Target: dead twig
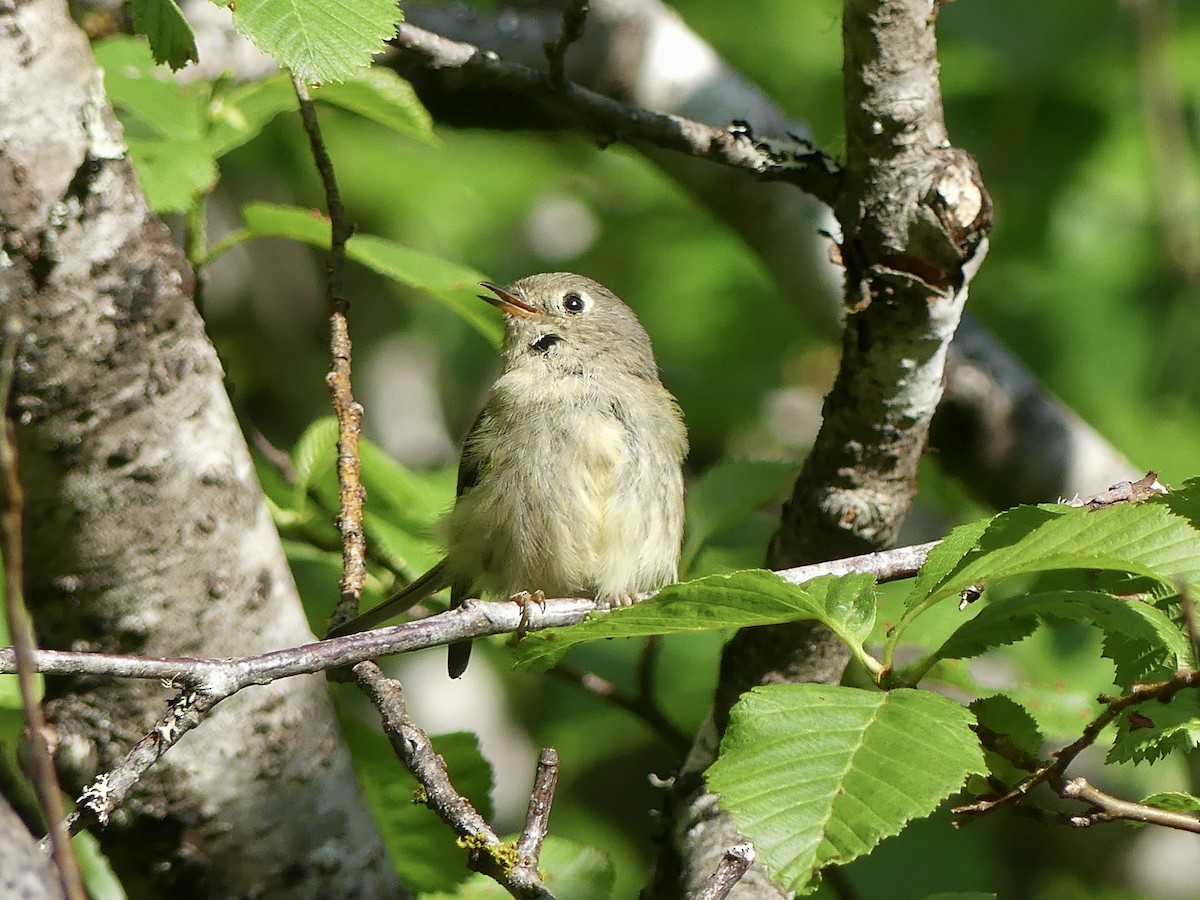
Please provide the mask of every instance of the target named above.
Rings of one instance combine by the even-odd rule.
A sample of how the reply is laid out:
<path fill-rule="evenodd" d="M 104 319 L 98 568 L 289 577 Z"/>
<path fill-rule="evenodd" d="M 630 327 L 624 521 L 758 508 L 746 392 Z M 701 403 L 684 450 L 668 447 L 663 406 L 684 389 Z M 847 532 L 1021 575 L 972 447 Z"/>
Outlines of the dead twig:
<path fill-rule="evenodd" d="M 27 743 L 32 750 L 28 772 L 43 819 L 48 829 L 53 858 L 64 895 L 71 900 L 85 900 L 86 894 L 64 819 L 64 807 L 50 748 L 49 729 L 40 704 L 34 659 L 36 648 L 31 622 L 24 598 L 24 562 L 22 533 L 24 496 L 19 474 L 17 441 L 14 424 L 7 413 L 21 328 L 14 319 L 3 322 L 3 339 L 0 351 L 0 409 L 3 415 L 3 433 L 0 442 L 0 539 L 4 568 L 6 623 L 13 645 L 13 654 L 24 718 Z"/>
<path fill-rule="evenodd" d="M 750 841 L 740 841 L 728 849 L 702 889 L 691 896 L 690 900 L 724 900 L 753 864 L 756 854 Z"/>
<path fill-rule="evenodd" d="M 559 764 L 557 751 L 553 748 L 543 748 L 540 754 L 525 822 L 516 846 L 518 861 L 516 868 L 523 869 L 522 878 L 537 878 L 539 859 L 542 846 L 548 830 L 549 817 L 558 780 Z"/>
<path fill-rule="evenodd" d="M 1080 738 L 1056 754 L 1053 762 L 1045 762 L 999 797 L 982 799 L 953 809 L 957 824 L 988 814 L 1001 807 L 1021 802 L 1038 785 L 1046 783 L 1067 799 L 1081 799 L 1062 792 L 1066 790 L 1065 771 L 1081 752 L 1094 743 L 1103 729 L 1127 709 L 1150 700 L 1166 702 L 1182 689 L 1200 686 L 1200 671 L 1185 669 L 1166 681 L 1135 685 L 1126 693 L 1119 697 L 1100 697 L 1106 708 L 1084 727 Z"/>
<path fill-rule="evenodd" d="M 519 847 L 503 843 L 470 802 L 455 789 L 446 770 L 444 760 L 434 749 L 428 737 L 409 716 L 402 687 L 399 682 L 387 677 L 374 662 L 365 662 L 353 667 L 356 681 L 381 714 L 384 729 L 397 755 L 422 787 L 422 803 L 432 810 L 458 834 L 460 843 L 468 850 L 470 867 L 495 880 L 515 897 L 553 900 L 554 895 L 542 884 L 535 866 L 520 866 Z M 549 814 L 548 799 L 544 813 Z M 552 794 L 553 783 L 548 788 Z"/>
<path fill-rule="evenodd" d="M 334 625 L 350 618 L 357 612 L 366 575 L 366 544 L 362 518 L 365 490 L 362 485 L 358 443 L 364 408 L 354 400 L 351 382 L 352 347 L 348 321 L 349 304 L 342 292 L 346 244 L 354 231 L 342 204 L 332 162 L 322 138 L 314 106 L 306 84 L 294 74 L 292 80 L 313 158 L 324 188 L 331 226 L 331 242 L 326 281 L 330 324 L 331 369 L 326 378 L 338 424 L 337 467 L 340 496 L 340 509 L 336 521 L 343 543 L 343 567 L 338 603 L 332 617 Z"/>

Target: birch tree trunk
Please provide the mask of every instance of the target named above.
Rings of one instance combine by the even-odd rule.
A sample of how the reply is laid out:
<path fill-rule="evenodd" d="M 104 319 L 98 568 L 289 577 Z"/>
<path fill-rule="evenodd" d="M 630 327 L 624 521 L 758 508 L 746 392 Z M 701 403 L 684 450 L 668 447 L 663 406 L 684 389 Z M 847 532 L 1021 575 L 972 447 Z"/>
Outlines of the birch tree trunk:
<path fill-rule="evenodd" d="M 4 317 L 15 317 L 22 327 L 13 404 L 18 426 L 26 509 L 27 594 L 41 645 L 165 656 L 250 654 L 312 640 L 299 599 L 223 384 L 221 368 L 191 299 L 192 274 L 162 222 L 150 212 L 130 165 L 86 39 L 59 0 L 0 1 L 0 222 L 4 223 L 0 287 Z M 99 838 L 131 897 L 389 897 L 402 895 L 342 743 L 324 679 L 313 675 L 244 691 L 223 705 L 160 760 Z M 164 712 L 169 690 L 137 680 L 47 679 L 47 706 L 59 736 L 57 759 L 66 789 L 74 791 L 115 764 Z"/>

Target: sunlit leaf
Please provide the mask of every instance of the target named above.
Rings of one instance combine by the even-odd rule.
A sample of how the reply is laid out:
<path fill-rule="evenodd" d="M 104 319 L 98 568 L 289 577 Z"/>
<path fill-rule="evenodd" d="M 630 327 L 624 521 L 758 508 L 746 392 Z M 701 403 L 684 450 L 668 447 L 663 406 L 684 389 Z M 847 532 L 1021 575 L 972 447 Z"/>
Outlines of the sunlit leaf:
<path fill-rule="evenodd" d="M 959 704 L 930 692 L 905 689 L 883 692 L 814 684 L 759 686 L 743 696 L 733 708 L 719 757 L 707 773 L 709 786 L 720 795 L 722 808 L 732 814 L 740 832 L 751 839 L 773 878 L 785 888 L 802 892 L 813 889 L 814 874 L 827 864 L 843 865 L 871 850 L 883 838 L 899 833 L 910 820 L 931 814 L 945 798 L 960 788 L 968 775 L 986 771 L 981 751 L 971 726 L 975 718 Z"/>
<path fill-rule="evenodd" d="M 175 0 L 131 0 L 134 30 L 147 36 L 155 62 L 164 63 L 176 70 L 198 59 L 197 50 L 193 31 Z"/>
<path fill-rule="evenodd" d="M 385 49 L 384 41 L 395 35 L 395 24 L 401 18 L 395 0 L 332 0 L 247 0 L 234 5 L 234 24 L 238 31 L 252 40 L 260 49 L 274 57 L 281 64 L 309 82 L 337 81 L 349 77 L 357 70 L 370 64 L 372 55 Z"/>

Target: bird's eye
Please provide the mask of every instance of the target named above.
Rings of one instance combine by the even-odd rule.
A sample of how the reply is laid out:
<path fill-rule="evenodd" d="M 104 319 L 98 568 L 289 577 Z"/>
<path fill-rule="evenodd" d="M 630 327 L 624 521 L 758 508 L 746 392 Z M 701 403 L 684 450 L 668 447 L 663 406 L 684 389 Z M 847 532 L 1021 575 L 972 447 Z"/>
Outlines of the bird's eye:
<path fill-rule="evenodd" d="M 579 293 L 571 292 L 564 295 L 563 300 L 563 306 L 566 311 L 570 313 L 580 313 L 585 309 L 586 304 L 583 298 Z"/>

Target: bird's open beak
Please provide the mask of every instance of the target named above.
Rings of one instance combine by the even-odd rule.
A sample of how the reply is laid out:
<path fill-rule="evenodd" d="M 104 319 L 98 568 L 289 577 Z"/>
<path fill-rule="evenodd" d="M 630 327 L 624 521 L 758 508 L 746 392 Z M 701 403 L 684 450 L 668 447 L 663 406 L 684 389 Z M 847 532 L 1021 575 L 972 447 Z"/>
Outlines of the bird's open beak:
<path fill-rule="evenodd" d="M 481 299 L 498 308 L 507 315 L 525 318 L 531 318 L 539 315 L 539 311 L 504 288 L 490 282 L 480 282 L 481 286 L 493 292 L 496 296 L 477 295 Z"/>

